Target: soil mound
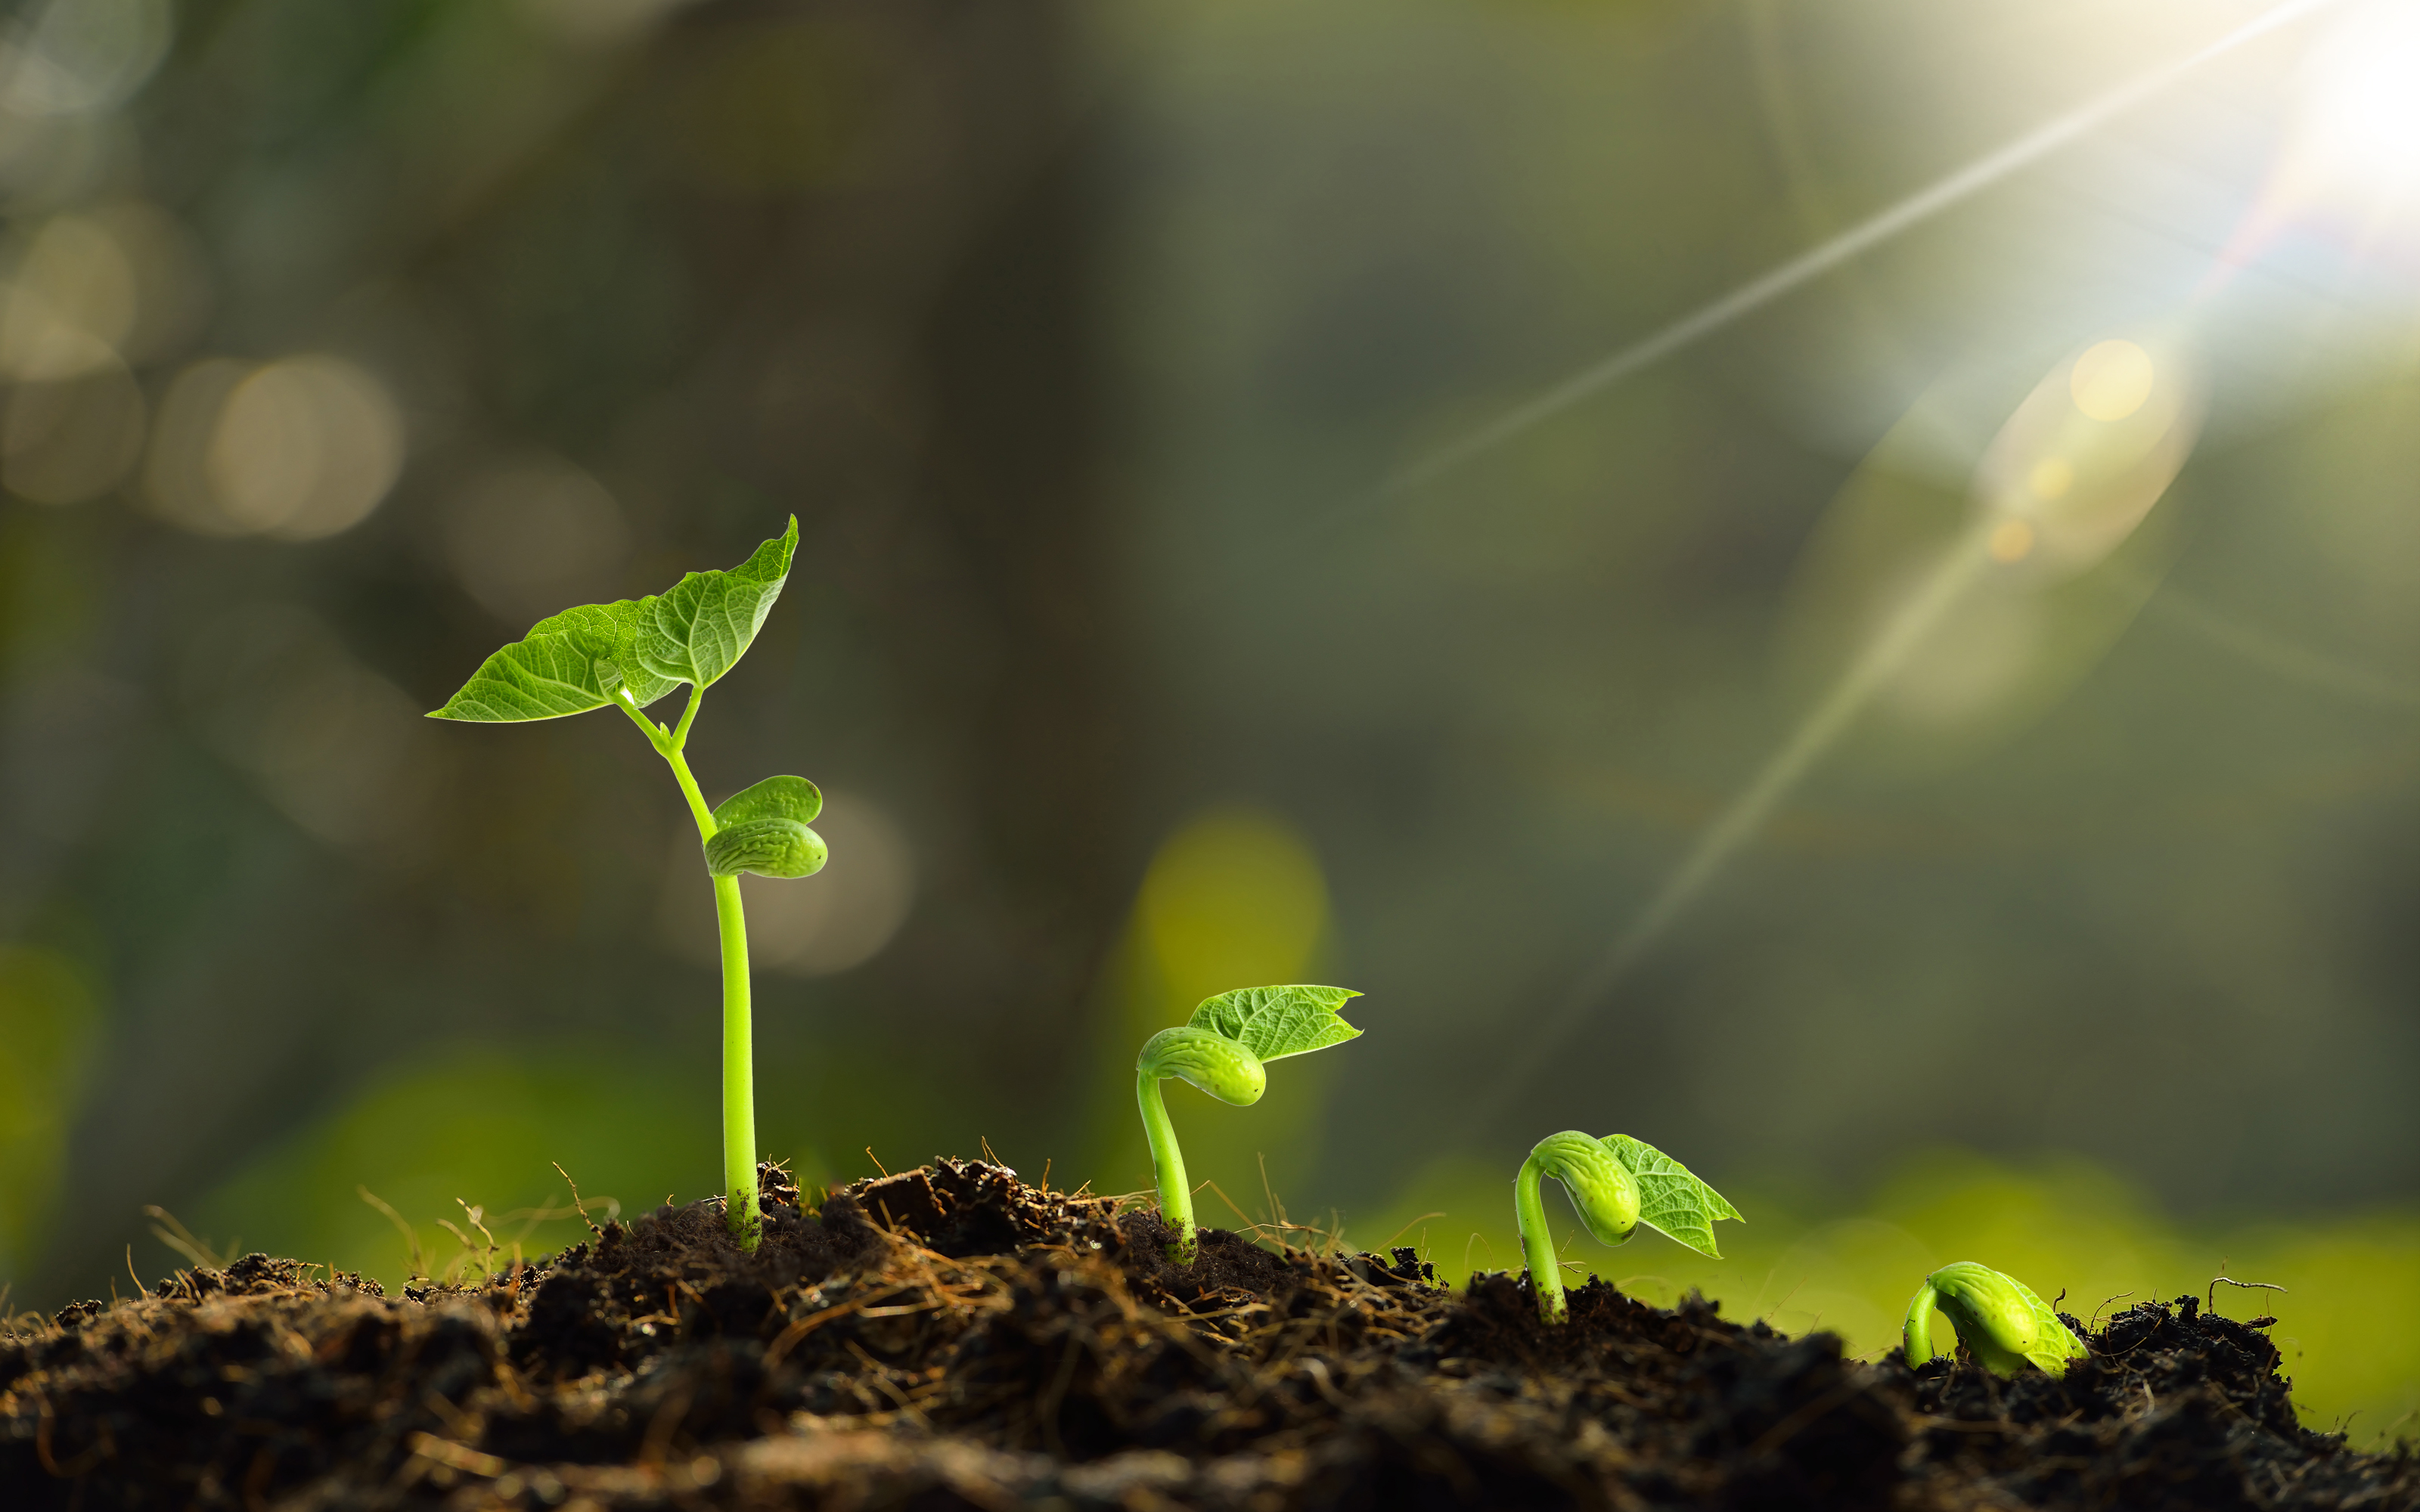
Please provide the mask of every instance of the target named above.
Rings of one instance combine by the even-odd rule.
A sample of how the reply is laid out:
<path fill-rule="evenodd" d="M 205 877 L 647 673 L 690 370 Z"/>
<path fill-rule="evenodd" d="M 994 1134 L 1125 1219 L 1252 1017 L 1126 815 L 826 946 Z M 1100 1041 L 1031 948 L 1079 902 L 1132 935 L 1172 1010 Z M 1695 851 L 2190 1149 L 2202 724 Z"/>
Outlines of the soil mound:
<path fill-rule="evenodd" d="M 77 1304 L 0 1339 L 0 1488 L 9 1507 L 1097 1508 L 1761 1507 L 2390 1508 L 2420 1506 L 2420 1465 L 2407 1455 L 2367 1456 L 2299 1426 L 2262 1327 L 2208 1316 L 2195 1297 L 2119 1314 L 2066 1378 L 1997 1381 L 1971 1365 L 1848 1362 L 1829 1334 L 1794 1338 L 1725 1320 L 1702 1299 L 1654 1309 L 1595 1281 L 1572 1291 L 1569 1327 L 1541 1326 L 1527 1282 L 1497 1273 L 1449 1291 L 1411 1250 L 1323 1257 L 1206 1229 L 1195 1266 L 1171 1266 L 1156 1215 L 1025 1185 L 1001 1166 L 948 1161 L 833 1192 L 812 1212 L 768 1170 L 766 1239 L 753 1256 L 730 1244 L 718 1201 L 663 1209 L 474 1288 L 415 1288 L 394 1299 L 360 1278 L 255 1255 L 222 1272 L 180 1273 L 138 1300 Z"/>

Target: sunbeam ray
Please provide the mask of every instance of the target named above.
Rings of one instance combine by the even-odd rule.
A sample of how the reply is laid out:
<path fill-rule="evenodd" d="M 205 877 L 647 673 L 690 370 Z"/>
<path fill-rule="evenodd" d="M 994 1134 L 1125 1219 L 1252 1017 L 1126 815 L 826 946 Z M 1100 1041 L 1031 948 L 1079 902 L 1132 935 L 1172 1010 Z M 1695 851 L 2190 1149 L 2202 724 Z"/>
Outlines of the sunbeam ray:
<path fill-rule="evenodd" d="M 1516 1050 L 1479 1097 L 1465 1106 L 1466 1116 L 1481 1127 L 1499 1112 L 1566 1038 L 1622 980 L 1730 859 L 1757 835 L 1810 768 L 1846 732 L 1883 685 L 1904 665 L 1991 559 L 1988 520 L 1964 532 L 1928 577 L 1919 592 L 1901 608 L 1740 793 L 1699 835 L 1645 907 L 1533 1029 L 1522 1035 Z"/>
<path fill-rule="evenodd" d="M 2201 66 L 2271 33 L 2335 5 L 2342 0 L 2288 0 L 2190 54 L 2146 71 L 1933 182 L 1769 271 L 1543 390 L 1494 419 L 1405 464 L 1375 486 L 1331 508 L 1330 522 L 1412 491 L 1547 421 L 1614 383 L 1646 369 L 1879 244 L 1937 215 L 2044 157 L 2167 88 Z"/>

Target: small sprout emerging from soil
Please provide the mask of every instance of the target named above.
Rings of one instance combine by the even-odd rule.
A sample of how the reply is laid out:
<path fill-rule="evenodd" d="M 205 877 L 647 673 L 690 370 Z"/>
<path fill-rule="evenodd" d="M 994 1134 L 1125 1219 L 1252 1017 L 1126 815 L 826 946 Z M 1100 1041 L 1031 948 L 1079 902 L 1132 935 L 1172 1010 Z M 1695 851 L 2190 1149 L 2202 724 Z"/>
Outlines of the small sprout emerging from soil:
<path fill-rule="evenodd" d="M 1542 1180 L 1551 1176 L 1562 1183 L 1591 1236 L 1608 1246 L 1624 1243 L 1641 1223 L 1709 1257 L 1720 1258 L 1712 1227 L 1716 1220 L 1745 1220 L 1729 1201 L 1674 1160 L 1640 1141 L 1620 1134 L 1597 1138 L 1576 1131 L 1564 1131 L 1539 1141 L 1520 1168 L 1515 1182 L 1516 1219 L 1541 1318 L 1548 1323 L 1561 1323 L 1569 1317 L 1558 1257 L 1544 1216 Z"/>
<path fill-rule="evenodd" d="M 723 1149 L 728 1224 L 744 1248 L 754 1250 L 760 1227 L 753 1108 L 750 971 L 738 873 L 797 879 L 822 868 L 827 848 L 809 825 L 821 809 L 818 790 L 802 777 L 778 776 L 757 782 L 710 810 L 683 755 L 705 689 L 732 668 L 752 642 L 785 582 L 799 539 L 795 516 L 782 535 L 767 541 L 734 570 L 689 573 L 662 594 L 566 609 L 535 625 L 522 640 L 496 651 L 432 717 L 476 722 L 523 722 L 616 706 L 635 723 L 670 767 L 698 827 L 717 906 L 723 973 Z M 691 691 L 677 724 L 669 729 L 641 713 L 685 682 Z"/>
<path fill-rule="evenodd" d="M 1148 1040 L 1138 1056 L 1138 1102 L 1152 1154 L 1163 1218 L 1177 1236 L 1171 1258 L 1190 1265 L 1197 1253 L 1190 1186 L 1159 1085 L 1165 1078 L 1178 1077 L 1231 1105 L 1247 1106 L 1258 1101 L 1265 1088 L 1264 1062 L 1323 1049 L 1355 1039 L 1364 1032 L 1342 1020 L 1337 1010 L 1359 993 L 1332 986 L 1287 985 L 1236 989 L 1203 1000 L 1183 1026 L 1164 1029 Z"/>
<path fill-rule="evenodd" d="M 1930 1323 L 1935 1306 L 1949 1317 L 1958 1336 L 1975 1358 L 1997 1376 L 2011 1377 L 2029 1363 L 2053 1377 L 2063 1377 L 2070 1360 L 2086 1355 L 2086 1346 L 2035 1292 L 2014 1278 L 1974 1262 L 1955 1262 L 1930 1274 L 1909 1305 L 1903 1328 L 1905 1361 L 1912 1369 L 1933 1358 Z"/>

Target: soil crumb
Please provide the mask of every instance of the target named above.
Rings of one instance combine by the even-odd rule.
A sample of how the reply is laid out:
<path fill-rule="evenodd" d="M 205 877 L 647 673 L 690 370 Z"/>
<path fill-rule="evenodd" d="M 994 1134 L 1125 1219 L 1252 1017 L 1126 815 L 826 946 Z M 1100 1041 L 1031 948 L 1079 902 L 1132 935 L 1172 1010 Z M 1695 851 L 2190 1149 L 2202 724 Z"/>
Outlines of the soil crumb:
<path fill-rule="evenodd" d="M 1156 1214 L 1029 1186 L 997 1165 L 946 1161 L 833 1192 L 814 1211 L 768 1167 L 765 1241 L 752 1256 L 729 1242 L 719 1200 L 664 1208 L 474 1287 L 414 1287 L 396 1298 L 356 1276 L 255 1255 L 220 1271 L 180 1272 L 136 1299 L 80 1304 L 0 1336 L 0 1496 L 9 1508 L 895 1508 L 1208 1509 L 1641 1508 L 2420 1508 L 2420 1460 L 2366 1454 L 2300 1426 L 2264 1329 L 2204 1314 L 2197 1297 L 2135 1306 L 2088 1336 L 2092 1353 L 2060 1381 L 2031 1373 L 2002 1382 L 1969 1364 L 1858 1364 L 1827 1333 L 1793 1337 L 1724 1319 L 1701 1298 L 1656 1309 L 1595 1280 L 1572 1291 L 1568 1327 L 1541 1326 L 1526 1279 L 1493 1273 L 1448 1290 L 1413 1251 L 1321 1256 L 1204 1229 L 1195 1265 L 1172 1266 Z"/>

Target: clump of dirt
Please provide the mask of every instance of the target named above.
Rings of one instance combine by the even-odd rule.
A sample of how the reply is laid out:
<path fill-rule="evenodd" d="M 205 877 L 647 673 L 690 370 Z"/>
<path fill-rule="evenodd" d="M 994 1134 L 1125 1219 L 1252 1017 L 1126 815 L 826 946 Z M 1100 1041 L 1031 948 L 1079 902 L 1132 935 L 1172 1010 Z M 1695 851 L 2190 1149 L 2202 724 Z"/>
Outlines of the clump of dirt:
<path fill-rule="evenodd" d="M 1725 1320 L 1701 1298 L 1659 1310 L 1594 1281 L 1571 1292 L 1571 1323 L 1540 1325 L 1527 1282 L 1497 1273 L 1447 1290 L 1411 1250 L 1324 1257 L 1206 1229 L 1194 1266 L 1171 1265 L 1157 1216 L 1100 1198 L 1036 1190 L 999 1165 L 948 1161 L 831 1193 L 814 1211 L 768 1170 L 765 1241 L 752 1256 L 731 1244 L 718 1202 L 662 1209 L 479 1287 L 413 1288 L 394 1299 L 356 1277 L 253 1256 L 223 1272 L 182 1273 L 138 1300 L 77 1305 L 0 1340 L 0 1479 L 15 1507 L 2420 1507 L 2420 1466 L 2407 1456 L 2366 1456 L 2299 1427 L 2265 1332 L 2205 1314 L 2195 1298 L 2120 1313 L 2067 1377 L 1997 1381 L 1970 1365 L 1857 1364 L 1826 1334 L 1794 1338 Z"/>

